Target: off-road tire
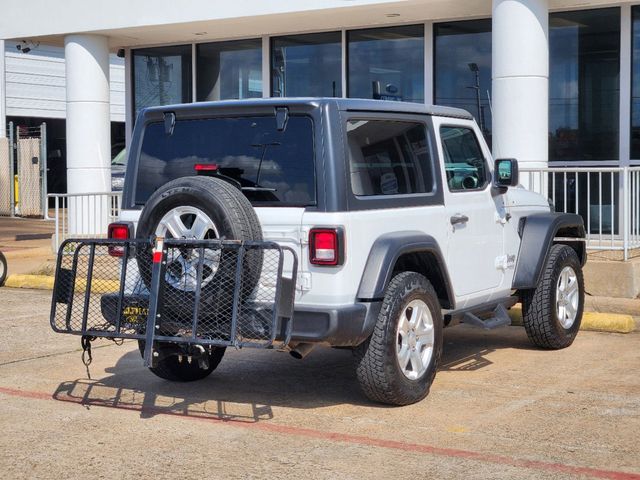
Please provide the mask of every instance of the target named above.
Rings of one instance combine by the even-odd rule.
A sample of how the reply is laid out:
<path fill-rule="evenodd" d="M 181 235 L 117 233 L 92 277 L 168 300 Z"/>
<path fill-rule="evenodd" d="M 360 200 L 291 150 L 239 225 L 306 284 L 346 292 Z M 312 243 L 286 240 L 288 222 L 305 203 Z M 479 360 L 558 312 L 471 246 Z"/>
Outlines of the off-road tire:
<path fill-rule="evenodd" d="M 354 350 L 356 358 L 356 372 L 359 383 L 365 395 L 373 401 L 394 405 L 408 405 L 419 401 L 426 397 L 433 381 L 441 358 L 443 319 L 437 295 L 431 284 L 423 275 L 413 272 L 403 272 L 394 277 L 387 288 L 380 313 L 372 335 Z M 421 377 L 415 380 L 408 379 L 402 372 L 397 359 L 396 348 L 397 335 L 396 330 L 399 319 L 406 306 L 414 299 L 421 299 L 427 304 L 433 320 L 434 336 L 433 353 L 428 367 Z"/>
<path fill-rule="evenodd" d="M 190 364 L 185 356 L 180 363 L 177 355 L 166 356 L 160 359 L 155 367 L 149 367 L 150 372 L 163 379 L 175 382 L 189 382 L 203 379 L 210 375 L 219 365 L 224 355 L 226 347 L 214 347 L 212 352 L 208 357 L 209 368 L 205 369 L 200 368 L 198 360 L 193 360 Z M 139 349 L 142 356 L 144 353 L 145 341 L 139 341 Z"/>
<path fill-rule="evenodd" d="M 157 190 L 148 200 L 139 220 L 136 236 L 139 240 L 153 240 L 158 225 L 166 213 L 177 207 L 190 206 L 200 209 L 212 220 L 218 232 L 219 238 L 225 240 L 262 241 L 262 230 L 255 211 L 250 203 L 238 188 L 219 178 L 205 177 L 183 177 L 167 183 Z M 234 295 L 237 254 L 231 250 L 224 250 L 214 277 L 202 289 L 201 298 L 210 303 L 207 312 L 213 318 L 221 317 L 214 322 L 224 321 L 223 317 L 230 317 Z M 195 292 L 187 292 L 166 283 L 164 287 L 165 311 L 171 319 L 179 322 L 191 320 L 181 318 L 189 308 L 184 308 L 195 301 Z M 263 261 L 263 250 L 254 248 L 246 251 L 243 264 L 241 301 L 252 292 L 259 280 L 261 274 Z M 136 257 L 141 276 L 146 285 L 150 287 L 152 264 L 151 242 L 147 247 L 138 249 Z"/>
<path fill-rule="evenodd" d="M 262 230 L 254 209 L 242 192 L 228 182 L 218 178 L 193 176 L 179 178 L 160 187 L 148 200 L 141 214 L 136 234 L 138 240 L 153 240 L 158 223 L 168 211 L 179 206 L 193 206 L 202 210 L 213 220 L 220 235 L 221 240 L 262 241 Z M 243 280 L 254 287 L 260 276 L 262 264 L 262 251 L 252 249 L 246 256 L 252 260 L 246 262 Z M 137 255 L 140 271 L 146 282 L 150 279 L 151 261 L 151 252 L 142 250 Z"/>
<path fill-rule="evenodd" d="M 4 286 L 5 280 L 6 282 L 7 272 L 7 262 L 5 256 L 0 251 L 0 287 Z"/>
<path fill-rule="evenodd" d="M 574 340 L 580 327 L 584 304 L 584 282 L 581 264 L 576 252 L 569 246 L 558 244 L 552 246 L 547 259 L 538 285 L 535 289 L 526 291 L 521 295 L 523 310 L 523 323 L 529 339 L 535 346 L 546 349 L 561 349 L 570 346 Z M 576 318 L 570 328 L 565 329 L 559 321 L 556 308 L 556 287 L 560 273 L 565 266 L 570 266 L 576 274 L 578 284 L 579 300 Z"/>

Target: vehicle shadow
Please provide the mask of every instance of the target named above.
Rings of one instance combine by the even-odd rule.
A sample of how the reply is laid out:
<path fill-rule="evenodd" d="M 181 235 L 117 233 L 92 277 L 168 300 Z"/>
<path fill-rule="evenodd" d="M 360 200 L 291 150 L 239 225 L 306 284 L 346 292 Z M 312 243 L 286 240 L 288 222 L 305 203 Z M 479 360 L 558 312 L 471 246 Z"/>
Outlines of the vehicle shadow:
<path fill-rule="evenodd" d="M 81 404 L 88 408 L 96 406 L 138 411 L 143 419 L 162 414 L 220 421 L 253 423 L 272 420 L 275 416 L 274 408 L 314 409 L 336 405 L 347 404 L 372 408 L 393 408 L 369 402 L 360 391 L 357 382 L 352 354 L 349 350 L 318 348 L 303 361 L 293 359 L 286 353 L 247 349 L 240 351 L 229 349 L 217 370 L 205 380 L 188 383 L 173 383 L 160 379 L 143 367 L 136 347 L 118 359 L 116 366 L 105 368 L 106 375 L 94 380 L 78 379 L 61 383 L 53 394 L 55 400 Z M 445 329 L 443 354 L 440 371 L 465 373 L 491 365 L 490 355 L 497 350 L 531 348 L 523 328 L 506 328 L 488 332 L 464 326 Z"/>

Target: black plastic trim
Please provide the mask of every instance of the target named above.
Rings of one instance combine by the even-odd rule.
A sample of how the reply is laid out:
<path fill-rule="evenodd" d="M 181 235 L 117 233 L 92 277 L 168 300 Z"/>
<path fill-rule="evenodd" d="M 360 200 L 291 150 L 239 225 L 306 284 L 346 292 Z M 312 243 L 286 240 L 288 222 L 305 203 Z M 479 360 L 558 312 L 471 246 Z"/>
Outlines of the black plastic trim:
<path fill-rule="evenodd" d="M 323 343 L 333 346 L 356 346 L 363 342 L 371 335 L 383 302 L 368 302 L 339 307 L 328 308 L 324 307 L 295 307 L 292 326 L 291 342 L 318 343 Z"/>
<path fill-rule="evenodd" d="M 357 294 L 357 298 L 363 301 L 372 300 L 381 300 L 384 296 L 386 287 L 391 280 L 396 263 L 402 255 L 410 253 L 420 253 L 424 252 L 432 254 L 436 259 L 440 275 L 444 281 L 449 309 L 455 307 L 455 299 L 445 261 L 437 241 L 431 236 L 419 231 L 402 231 L 389 233 L 381 236 L 374 242 L 368 258 Z"/>
<path fill-rule="evenodd" d="M 524 225 L 522 233 L 522 239 L 518 256 L 512 288 L 517 289 L 531 289 L 537 286 L 541 273 L 554 239 L 558 231 L 562 229 L 568 229 L 574 231 L 563 236 L 574 236 L 578 238 L 585 238 L 585 231 L 582 217 L 576 214 L 564 213 L 541 213 L 527 216 Z M 580 260 L 583 266 L 586 262 L 586 255 L 583 251 Z"/>

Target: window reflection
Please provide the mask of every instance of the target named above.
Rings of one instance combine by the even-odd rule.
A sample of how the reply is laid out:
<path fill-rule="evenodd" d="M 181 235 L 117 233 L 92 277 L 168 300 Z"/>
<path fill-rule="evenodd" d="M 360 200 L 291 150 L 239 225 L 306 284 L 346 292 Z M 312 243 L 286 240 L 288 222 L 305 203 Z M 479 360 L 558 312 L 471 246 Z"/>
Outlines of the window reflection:
<path fill-rule="evenodd" d="M 491 19 L 442 23 L 434 25 L 435 47 L 435 94 L 434 99 L 436 104 L 465 109 L 473 115 L 480 126 L 488 143 L 491 143 L 492 116 L 489 103 L 491 87 L 492 63 Z"/>
<path fill-rule="evenodd" d="M 632 9 L 633 28 L 632 33 L 632 93 L 631 116 L 631 159 L 640 159 L 640 6 L 633 6 Z"/>
<path fill-rule="evenodd" d="M 309 96 L 342 97 L 341 81 L 342 73 L 342 65 L 341 32 L 335 32 L 323 33 L 277 37 L 272 39 L 271 48 L 272 82 L 272 96 L 280 97 L 285 96 L 294 97 Z"/>
<path fill-rule="evenodd" d="M 191 102 L 192 98 L 192 74 L 191 45 L 176 46 L 140 49 L 133 50 L 134 116 L 138 114 L 140 110 L 146 107 Z"/>
<path fill-rule="evenodd" d="M 549 101 L 549 161 L 617 160 L 619 156 L 618 147 L 619 121 L 620 13 L 619 7 L 584 11 L 551 13 L 549 19 L 550 57 Z"/>
<path fill-rule="evenodd" d="M 144 204 L 155 190 L 173 179 L 194 175 L 194 165 L 200 163 L 215 165 L 217 174 L 238 183 L 245 196 L 254 204 L 281 206 L 306 206 L 316 204 L 313 132 L 313 124 L 311 118 L 293 115 L 289 118 L 285 131 L 278 131 L 274 117 L 261 117 L 213 118 L 177 121 L 172 135 L 166 136 L 163 123 L 152 123 L 146 127 L 141 148 L 139 172 L 145 172 L 137 177 L 135 194 L 136 204 Z"/>
<path fill-rule="evenodd" d="M 246 40 L 203 44 L 197 45 L 197 67 L 196 71 L 197 83 L 197 101 L 203 101 L 252 98 L 262 98 L 262 43 L 260 39 Z"/>
<path fill-rule="evenodd" d="M 431 193 L 434 189 L 433 168 L 424 124 L 376 120 L 350 120 L 347 125 L 349 152 L 349 163 L 352 191 L 357 196 L 391 195 L 425 193 Z"/>
<path fill-rule="evenodd" d="M 424 25 L 407 26 L 359 30 L 347 32 L 348 50 L 348 96 L 355 98 L 367 98 L 424 103 Z"/>

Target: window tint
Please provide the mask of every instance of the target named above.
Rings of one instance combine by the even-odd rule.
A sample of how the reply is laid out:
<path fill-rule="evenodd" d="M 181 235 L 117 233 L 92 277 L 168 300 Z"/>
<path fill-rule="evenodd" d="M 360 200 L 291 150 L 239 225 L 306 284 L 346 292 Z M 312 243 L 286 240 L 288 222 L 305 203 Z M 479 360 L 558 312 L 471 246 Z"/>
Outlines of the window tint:
<path fill-rule="evenodd" d="M 424 25 L 415 25 L 347 31 L 348 75 L 348 96 L 354 98 L 366 98 L 424 103 Z"/>
<path fill-rule="evenodd" d="M 201 44 L 196 46 L 196 65 L 197 101 L 207 101 L 234 99 L 257 98 L 262 97 L 262 39 L 236 41 Z"/>
<path fill-rule="evenodd" d="M 166 136 L 163 123 L 153 123 L 146 127 L 139 160 L 136 194 L 136 204 L 144 204 L 153 192 L 169 181 L 181 177 L 195 175 L 194 164 L 212 164 L 217 166 L 217 174 L 232 178 L 239 183 L 246 197 L 254 204 L 281 206 L 306 206 L 316 204 L 313 135 L 313 126 L 311 118 L 290 116 L 285 131 L 277 131 L 275 117 L 213 118 L 209 119 L 177 121 L 172 136 Z"/>
<path fill-rule="evenodd" d="M 354 195 L 361 196 L 429 193 L 434 191 L 433 170 L 425 126 L 419 123 L 372 120 L 350 120 L 347 124 L 351 184 Z"/>
<path fill-rule="evenodd" d="M 549 21 L 549 161 L 615 160 L 619 158 L 619 152 L 620 28 L 620 7 L 613 8 L 550 13 Z"/>
<path fill-rule="evenodd" d="M 192 84 L 191 45 L 183 45 L 181 46 L 174 46 L 139 49 L 133 50 L 134 116 L 138 114 L 141 109 L 145 107 L 192 102 Z"/>
<path fill-rule="evenodd" d="M 342 96 L 341 84 L 342 68 L 341 32 L 327 32 L 310 34 L 275 37 L 271 39 L 272 97 L 292 97 L 313 96 L 336 97 Z"/>
<path fill-rule="evenodd" d="M 475 20 L 440 23 L 434 25 L 435 104 L 462 108 L 473 114 L 487 142 L 491 146 L 492 122 L 488 92 L 491 88 L 492 66 L 492 19 Z"/>
<path fill-rule="evenodd" d="M 473 130 L 459 127 L 441 127 L 440 131 L 442 142 L 447 180 L 450 191 L 470 190 L 483 188 L 487 183 L 487 169 L 485 160 Z"/>

